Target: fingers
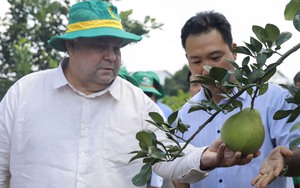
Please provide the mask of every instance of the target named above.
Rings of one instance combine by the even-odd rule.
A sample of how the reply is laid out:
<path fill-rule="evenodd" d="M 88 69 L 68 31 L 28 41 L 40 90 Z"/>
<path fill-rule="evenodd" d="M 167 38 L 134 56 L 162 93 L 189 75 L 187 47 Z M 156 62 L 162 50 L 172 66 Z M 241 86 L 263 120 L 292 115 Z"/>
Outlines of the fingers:
<path fill-rule="evenodd" d="M 255 184 L 255 188 L 266 188 L 268 184 L 269 184 L 277 177 L 275 176 L 271 173 L 267 173 L 263 174 L 262 173 L 258 174 L 251 182 L 251 185 L 254 186 Z"/>
<path fill-rule="evenodd" d="M 258 151 L 254 154 L 253 158 L 255 158 L 259 156 L 260 156 L 261 152 L 259 151 Z"/>
<path fill-rule="evenodd" d="M 245 157 L 243 157 L 241 158 L 239 163 L 237 164 L 240 165 L 244 165 L 250 162 L 251 162 L 255 155 L 253 154 L 249 154 Z"/>
<path fill-rule="evenodd" d="M 223 160 L 226 147 L 226 146 L 223 142 L 219 147 L 217 153 L 217 159 L 221 161 L 222 160 Z"/>
<path fill-rule="evenodd" d="M 226 166 L 240 165 L 245 164 L 246 164 L 249 159 L 243 158 L 241 152 L 235 152 L 233 156 L 229 158 L 226 159 Z"/>
<path fill-rule="evenodd" d="M 283 156 L 287 157 L 291 157 L 293 154 L 293 152 L 289 149 L 286 147 L 280 147 L 281 152 Z"/>

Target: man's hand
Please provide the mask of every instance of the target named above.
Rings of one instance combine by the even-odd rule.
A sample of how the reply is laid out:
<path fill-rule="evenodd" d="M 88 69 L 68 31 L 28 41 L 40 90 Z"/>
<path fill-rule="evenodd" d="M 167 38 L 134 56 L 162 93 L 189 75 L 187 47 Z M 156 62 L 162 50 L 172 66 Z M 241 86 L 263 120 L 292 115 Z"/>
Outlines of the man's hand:
<path fill-rule="evenodd" d="M 282 146 L 278 146 L 271 151 L 267 158 L 265 158 L 260 168 L 259 173 L 251 182 L 252 186 L 256 185 L 254 186 L 257 188 L 266 188 L 267 185 L 271 183 L 274 179 L 276 179 L 284 168 L 285 160 L 287 157 L 291 157 L 294 153 L 286 147 Z"/>
<path fill-rule="evenodd" d="M 203 170 L 207 170 L 212 169 L 218 167 L 228 167 L 236 165 L 244 165 L 252 161 L 252 159 L 260 155 L 260 154 L 259 150 L 258 152 L 254 154 L 250 154 L 243 158 L 241 152 L 235 152 L 229 149 L 223 141 L 219 138 L 213 142 L 202 155 L 200 162 L 200 169 Z"/>

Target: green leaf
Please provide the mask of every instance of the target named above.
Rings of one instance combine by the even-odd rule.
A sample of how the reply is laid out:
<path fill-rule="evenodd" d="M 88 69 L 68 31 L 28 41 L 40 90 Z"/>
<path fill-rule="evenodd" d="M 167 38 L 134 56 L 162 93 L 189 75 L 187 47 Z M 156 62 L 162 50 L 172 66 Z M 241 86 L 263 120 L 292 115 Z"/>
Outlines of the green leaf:
<path fill-rule="evenodd" d="M 147 122 L 159 128 L 161 127 L 161 123 L 155 123 L 155 122 L 150 120 L 146 120 Z"/>
<path fill-rule="evenodd" d="M 243 67 L 247 66 L 250 61 L 250 57 L 248 56 L 244 58 L 242 62 L 242 67 Z"/>
<path fill-rule="evenodd" d="M 169 150 L 167 151 L 172 152 L 178 152 L 181 148 L 178 146 L 169 146 Z"/>
<path fill-rule="evenodd" d="M 251 36 L 250 39 L 250 44 L 245 42 L 244 42 L 247 48 L 253 52 L 256 52 L 254 45 L 252 45 L 251 40 Z"/>
<path fill-rule="evenodd" d="M 209 72 L 209 76 L 221 83 L 224 78 L 226 75 L 228 71 L 225 69 L 221 67 L 212 67 Z"/>
<path fill-rule="evenodd" d="M 203 84 L 203 88 L 205 95 L 205 97 L 209 100 L 213 99 L 212 98 L 212 93 L 209 88 L 208 88 L 204 85 Z M 202 104 L 203 99 L 201 102 Z"/>
<path fill-rule="evenodd" d="M 293 20 L 295 16 L 300 9 L 300 2 L 298 1 L 291 0 L 286 6 L 284 11 L 284 15 L 286 20 Z"/>
<path fill-rule="evenodd" d="M 235 100 L 232 102 L 232 106 L 235 108 L 239 107 L 240 109 L 240 111 L 243 107 L 243 103 L 241 101 Z M 232 108 L 232 110 L 233 110 L 233 109 Z"/>
<path fill-rule="evenodd" d="M 179 132 L 183 134 L 185 132 L 189 130 L 187 129 L 191 126 L 188 125 L 185 125 L 181 120 L 180 118 L 176 125 L 179 131 Z"/>
<path fill-rule="evenodd" d="M 253 89 L 251 88 L 247 88 L 246 90 L 249 95 L 251 96 L 253 92 Z"/>
<path fill-rule="evenodd" d="M 242 83 L 243 79 L 243 75 L 241 70 L 237 69 L 235 69 L 234 73 L 236 80 L 240 83 Z"/>
<path fill-rule="evenodd" d="M 207 109 L 207 107 L 202 105 L 194 105 L 196 106 L 192 106 L 188 111 L 188 113 L 190 113 L 196 111 L 202 110 L 206 111 Z"/>
<path fill-rule="evenodd" d="M 252 51 L 256 51 L 254 52 L 259 53 L 261 50 L 263 45 L 260 43 L 262 42 L 260 42 L 256 39 L 252 37 L 250 37 L 250 42 L 254 48 Z"/>
<path fill-rule="evenodd" d="M 288 32 L 282 32 L 278 37 L 275 42 L 276 46 L 280 46 L 281 45 L 285 42 L 289 40 L 292 36 L 292 33 Z"/>
<path fill-rule="evenodd" d="M 279 28 L 275 25 L 271 24 L 267 24 L 265 28 L 266 32 L 267 32 L 268 40 L 272 43 L 274 43 L 277 38 L 280 34 L 280 32 Z M 269 47 L 271 47 L 270 45 Z"/>
<path fill-rule="evenodd" d="M 277 67 L 269 68 L 271 66 L 267 67 L 268 68 L 264 70 L 266 74 L 265 75 L 262 81 L 264 83 L 268 81 L 276 72 L 277 69 L 275 68 Z"/>
<path fill-rule="evenodd" d="M 262 68 L 265 64 L 267 59 L 267 55 L 262 53 L 259 53 L 257 56 L 256 60 L 259 66 L 259 68 Z"/>
<path fill-rule="evenodd" d="M 300 12 L 299 10 L 293 20 L 293 24 L 296 29 L 300 32 Z"/>
<path fill-rule="evenodd" d="M 130 154 L 137 153 L 135 156 L 130 159 L 129 163 L 133 161 L 134 160 L 141 158 L 147 157 L 147 153 L 148 155 L 147 151 L 142 150 L 140 151 L 135 151 L 128 153 Z"/>
<path fill-rule="evenodd" d="M 210 103 L 210 107 L 211 107 L 217 111 L 222 111 L 223 113 L 223 109 L 213 100 L 211 100 Z"/>
<path fill-rule="evenodd" d="M 291 114 L 293 110 L 280 110 L 276 111 L 276 112 L 273 117 L 274 120 L 279 120 L 285 118 Z"/>
<path fill-rule="evenodd" d="M 154 146 L 156 145 L 155 140 L 156 142 L 156 136 L 152 131 L 148 130 L 141 130 L 143 131 L 140 131 L 136 134 L 136 138 L 139 142 L 140 148 L 144 150 L 148 150 L 149 147 L 154 145 Z"/>
<path fill-rule="evenodd" d="M 155 112 L 149 112 L 149 115 L 151 118 L 152 119 L 157 123 L 163 123 L 164 121 L 164 119 L 159 113 Z"/>
<path fill-rule="evenodd" d="M 162 129 L 166 131 L 170 131 L 172 129 L 172 125 L 167 123 L 162 123 L 161 126 Z"/>
<path fill-rule="evenodd" d="M 151 164 L 147 163 L 148 164 L 143 165 L 143 167 L 142 167 L 140 172 L 132 178 L 132 183 L 136 186 L 140 187 L 146 185 L 147 183 L 150 179 L 152 171 L 152 167 Z M 117 181 L 116 179 L 115 181 Z"/>
<path fill-rule="evenodd" d="M 298 122 L 294 125 L 292 127 L 290 130 L 290 133 L 295 131 L 299 129 L 300 129 L 300 121 Z"/>
<path fill-rule="evenodd" d="M 264 71 L 261 69 L 255 69 L 257 70 L 253 70 L 250 74 L 249 78 L 249 82 L 254 83 L 252 82 L 257 81 L 257 79 L 258 79 L 262 76 L 264 75 Z"/>
<path fill-rule="evenodd" d="M 261 85 L 259 89 L 259 95 L 263 95 L 268 89 L 268 83 Z"/>
<path fill-rule="evenodd" d="M 290 142 L 289 147 L 291 150 L 295 149 L 300 143 L 300 137 L 299 137 L 295 139 Z"/>
<path fill-rule="evenodd" d="M 300 112 L 300 106 L 299 106 L 295 108 L 292 112 L 287 122 L 290 123 L 288 122 L 292 122 L 299 116 Z"/>
<path fill-rule="evenodd" d="M 151 156 L 152 157 L 156 159 L 161 159 L 167 156 L 166 155 L 161 149 L 160 149 L 156 147 L 152 146 L 151 145 L 148 149 L 148 152 Z"/>
<path fill-rule="evenodd" d="M 260 27 L 262 26 L 253 25 L 252 28 L 252 30 L 256 36 L 259 41 L 261 41 L 264 45 L 267 41 L 267 33 L 264 28 Z"/>
<path fill-rule="evenodd" d="M 178 110 L 174 111 L 168 118 L 168 120 L 167 120 L 170 125 L 172 125 L 175 121 L 177 118 L 178 114 Z"/>
<path fill-rule="evenodd" d="M 199 75 L 198 77 L 203 80 L 202 84 L 207 85 L 209 85 L 215 87 L 216 86 L 215 81 L 213 78 L 207 76 Z"/>
<path fill-rule="evenodd" d="M 251 56 L 253 56 L 250 50 L 247 48 L 243 46 L 237 46 L 233 48 L 232 52 L 239 53 Z"/>

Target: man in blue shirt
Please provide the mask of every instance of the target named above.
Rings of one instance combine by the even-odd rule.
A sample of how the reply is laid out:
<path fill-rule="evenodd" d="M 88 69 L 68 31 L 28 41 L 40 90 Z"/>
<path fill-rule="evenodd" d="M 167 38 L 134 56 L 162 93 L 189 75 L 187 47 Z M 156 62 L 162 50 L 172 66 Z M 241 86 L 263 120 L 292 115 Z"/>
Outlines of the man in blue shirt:
<path fill-rule="evenodd" d="M 276 111 L 280 109 L 286 110 L 296 108 L 291 104 L 287 103 L 285 99 L 290 96 L 289 92 L 275 85 L 270 84 L 266 93 L 256 98 L 254 107 L 260 112 L 265 129 L 265 140 L 260 150 L 262 154 L 250 163 L 244 166 L 236 166 L 228 168 L 219 168 L 211 172 L 207 178 L 190 185 L 193 188 L 208 187 L 219 188 L 240 187 L 244 188 L 251 187 L 251 181 L 257 174 L 263 161 L 269 154 L 273 148 L 280 145 L 287 146 L 292 139 L 300 135 L 300 133 L 296 131 L 289 133 L 292 123 L 286 123 L 287 119 L 277 120 L 273 120 L 273 116 Z M 222 14 L 211 11 L 201 12 L 189 19 L 182 28 L 181 33 L 182 45 L 185 51 L 190 70 L 193 75 L 209 75 L 204 66 L 217 67 L 221 67 L 230 70 L 234 70 L 233 66 L 228 60 L 236 61 L 236 53 L 231 52 L 234 45 L 231 32 L 231 25 Z M 227 114 L 220 113 L 204 128 L 200 132 L 190 143 L 198 147 L 206 145 L 219 137 L 221 128 L 226 119 L 239 111 L 241 109 L 237 109 Z M 183 123 L 191 126 L 188 131 L 184 135 L 185 140 L 191 137 L 198 129 L 211 115 L 204 111 L 199 110 L 189 113 L 192 103 L 186 103 L 179 112 L 179 117 Z M 268 187 L 275 188 L 285 188 L 293 184 L 291 178 L 283 177 L 279 177 Z M 218 104 L 223 104 L 228 101 L 224 96 L 220 90 L 213 88 L 211 91 L 213 101 Z M 243 103 L 243 108 L 251 107 L 251 97 L 245 92 L 237 99 Z M 204 88 L 190 100 L 197 103 L 204 99 L 208 100 L 205 93 Z M 231 82 L 235 82 L 234 78 L 233 76 Z"/>

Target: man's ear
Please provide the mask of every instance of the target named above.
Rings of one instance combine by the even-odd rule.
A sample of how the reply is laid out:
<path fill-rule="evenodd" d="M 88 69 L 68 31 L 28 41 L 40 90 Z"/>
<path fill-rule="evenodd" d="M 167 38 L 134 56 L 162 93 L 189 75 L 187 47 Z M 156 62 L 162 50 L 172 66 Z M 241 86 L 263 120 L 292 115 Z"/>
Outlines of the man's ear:
<path fill-rule="evenodd" d="M 69 48 L 69 47 L 74 48 L 75 43 L 74 40 L 65 40 L 66 47 Z"/>
<path fill-rule="evenodd" d="M 237 58 L 237 53 L 236 52 L 232 52 L 233 54 L 234 60 L 238 59 Z M 238 45 L 236 43 L 232 43 L 232 49 L 230 50 L 232 50 Z"/>
<path fill-rule="evenodd" d="M 73 40 L 65 40 L 65 44 L 68 52 L 70 54 L 74 49 L 75 45 L 75 41 Z"/>

